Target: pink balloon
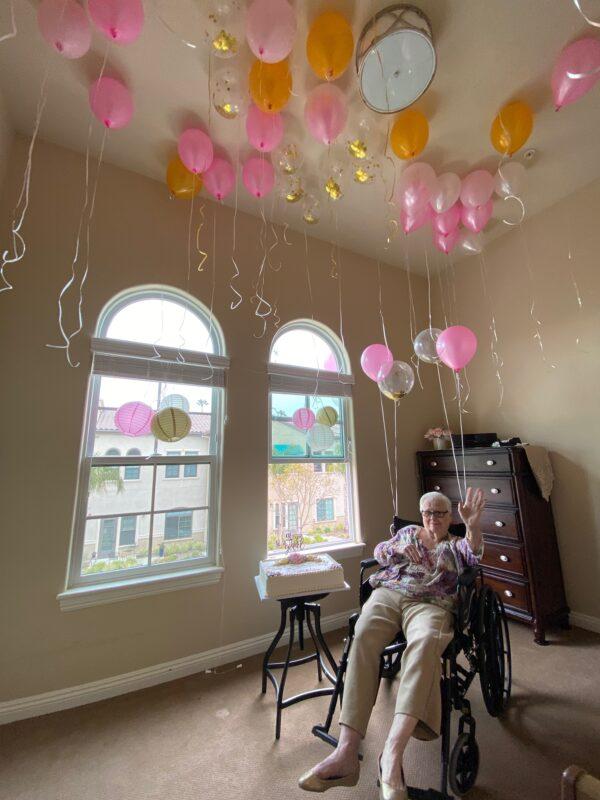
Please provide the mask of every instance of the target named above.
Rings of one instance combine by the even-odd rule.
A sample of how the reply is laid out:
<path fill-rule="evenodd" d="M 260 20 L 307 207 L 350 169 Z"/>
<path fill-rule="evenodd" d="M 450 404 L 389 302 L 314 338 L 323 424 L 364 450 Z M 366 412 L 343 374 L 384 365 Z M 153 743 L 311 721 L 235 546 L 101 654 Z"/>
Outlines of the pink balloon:
<path fill-rule="evenodd" d="M 75 59 L 84 55 L 89 49 L 91 42 L 91 29 L 86 13 L 80 4 L 74 0 L 43 0 L 38 9 L 37 19 L 39 27 L 43 37 L 56 51 L 66 58 Z"/>
<path fill-rule="evenodd" d="M 408 166 L 401 174 L 398 183 L 398 197 L 401 207 L 414 216 L 417 211 L 428 205 L 436 186 L 436 176 L 432 167 L 424 162 L 416 162 Z"/>
<path fill-rule="evenodd" d="M 296 19 L 295 12 L 286 0 L 255 0 L 246 11 L 246 36 L 250 49 L 257 58 L 267 63 L 273 63 L 281 61 L 287 57 L 292 49 L 296 31 Z"/>
<path fill-rule="evenodd" d="M 210 166 L 202 175 L 204 185 L 208 192 L 219 201 L 228 196 L 233 189 L 235 184 L 235 172 L 233 167 L 227 159 L 215 156 Z"/>
<path fill-rule="evenodd" d="M 257 157 L 250 157 L 245 163 L 243 167 L 242 177 L 245 186 L 248 191 L 257 198 L 265 197 L 273 188 L 275 180 L 274 169 L 270 161 Z"/>
<path fill-rule="evenodd" d="M 347 119 L 347 104 L 346 97 L 340 89 L 332 84 L 326 83 L 317 86 L 309 94 L 305 106 L 304 115 L 307 126 L 312 136 L 318 141 L 327 145 L 333 143 L 345 127 Z"/>
<path fill-rule="evenodd" d="M 361 366 L 366 375 L 373 381 L 383 380 L 389 373 L 393 364 L 393 356 L 390 350 L 384 344 L 373 344 L 365 348 L 361 356 Z"/>
<path fill-rule="evenodd" d="M 432 215 L 431 206 L 427 205 L 419 209 L 414 213 L 408 213 L 403 207 L 400 211 L 400 222 L 403 230 L 407 235 L 427 224 L 431 219 Z"/>
<path fill-rule="evenodd" d="M 430 202 L 434 211 L 438 213 L 442 213 L 450 209 L 459 199 L 461 188 L 461 182 L 459 177 L 454 173 L 445 173 L 437 177 L 435 187 Z"/>
<path fill-rule="evenodd" d="M 464 227 L 473 232 L 477 233 L 483 230 L 491 217 L 493 212 L 493 202 L 491 198 L 484 205 L 476 207 L 463 206 L 461 212 L 461 220 Z"/>
<path fill-rule="evenodd" d="M 136 40 L 140 35 L 144 21 L 144 14 L 141 0 L 88 0 L 88 9 L 93 22 L 106 37 L 118 44 L 128 44 Z"/>
<path fill-rule="evenodd" d="M 458 201 L 451 208 L 444 212 L 433 215 L 433 219 L 432 224 L 434 229 L 445 237 L 458 227 L 461 217 L 461 205 Z"/>
<path fill-rule="evenodd" d="M 93 83 L 89 90 L 89 100 L 92 111 L 99 121 L 110 129 L 117 129 L 122 128 L 129 124 L 133 114 L 133 101 L 129 89 L 119 80 L 108 77 L 102 77 Z"/>
<path fill-rule="evenodd" d="M 180 135 L 178 143 L 178 152 L 181 159 L 188 170 L 195 174 L 204 173 L 211 166 L 214 156 L 213 144 L 209 136 L 202 130 L 198 128 L 189 128 Z"/>
<path fill-rule="evenodd" d="M 467 175 L 463 180 L 460 196 L 461 203 L 466 206 L 482 206 L 486 204 L 491 197 L 494 190 L 494 178 L 487 170 L 476 170 Z"/>
<path fill-rule="evenodd" d="M 151 407 L 142 402 L 132 401 L 122 405 L 116 410 L 114 419 L 115 424 L 119 431 L 129 436 L 140 436 L 150 433 L 151 427 L 151 421 L 154 413 Z"/>
<path fill-rule="evenodd" d="M 436 342 L 436 351 L 442 362 L 454 370 L 458 371 L 466 366 L 471 360 L 475 354 L 477 349 L 477 339 L 474 333 L 468 328 L 464 326 L 452 326 L 442 331 Z"/>
<path fill-rule="evenodd" d="M 574 102 L 587 93 L 596 83 L 600 78 L 600 39 L 588 37 L 578 40 L 565 47 L 560 54 L 554 68 L 551 79 L 551 85 L 556 109 L 558 110 L 564 106 Z M 575 75 L 585 75 L 586 77 L 576 78 Z"/>
<path fill-rule="evenodd" d="M 302 407 L 293 412 L 292 421 L 294 426 L 300 430 L 307 431 L 313 427 L 315 423 L 315 414 L 310 408 Z"/>
<path fill-rule="evenodd" d="M 460 237 L 460 231 L 457 227 L 446 235 L 443 234 L 438 231 L 434 231 L 433 237 L 436 248 L 445 254 L 449 254 L 454 248 L 458 242 Z"/>
<path fill-rule="evenodd" d="M 249 143 L 256 149 L 263 152 L 270 152 L 276 148 L 280 143 L 282 139 L 284 131 L 284 126 L 283 119 L 280 113 L 268 113 L 264 112 L 255 105 L 251 105 L 249 109 L 246 121 L 246 130 Z"/>

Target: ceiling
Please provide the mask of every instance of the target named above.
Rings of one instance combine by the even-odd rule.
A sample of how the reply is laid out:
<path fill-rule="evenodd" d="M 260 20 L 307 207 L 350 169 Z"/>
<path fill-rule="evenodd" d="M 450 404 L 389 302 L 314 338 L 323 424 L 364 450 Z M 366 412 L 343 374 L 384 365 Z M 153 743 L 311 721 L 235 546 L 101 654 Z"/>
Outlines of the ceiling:
<path fill-rule="evenodd" d="M 598 35 L 584 23 L 570 0 L 420 0 L 419 5 L 430 18 L 439 62 L 433 84 L 416 105 L 430 120 L 430 140 L 420 159 L 428 161 L 438 173 L 452 169 L 462 175 L 479 165 L 495 171 L 499 158 L 489 142 L 490 123 L 501 106 L 512 99 L 524 99 L 535 112 L 534 131 L 527 145 L 537 152 L 528 164 L 527 185 L 522 197 L 531 216 L 600 175 L 600 84 L 579 102 L 556 113 L 553 109 L 549 81 L 553 63 L 563 45 L 582 35 Z M 164 26 L 156 7 L 168 8 L 168 22 L 191 39 L 198 8 L 208 4 L 199 0 L 145 0 L 146 23 L 139 41 L 124 47 L 109 45 L 106 74 L 122 77 L 133 91 L 136 110 L 129 127 L 108 133 L 104 158 L 111 163 L 163 182 L 167 161 L 175 153 L 177 136 L 189 122 L 207 125 L 215 143 L 242 161 L 252 152 L 246 141 L 243 119 L 225 120 L 208 108 L 208 53 L 201 47 L 192 50 Z M 31 134 L 40 85 L 48 62 L 51 66 L 48 82 L 48 99 L 40 129 L 41 138 L 84 153 L 89 119 L 87 89 L 100 72 L 106 41 L 95 32 L 91 51 L 79 61 L 68 61 L 49 51 L 36 28 L 37 1 L 14 0 L 19 35 L 0 44 L 0 84 L 15 131 Z M 404 235 L 386 243 L 390 208 L 386 202 L 393 180 L 392 161 L 382 155 L 389 118 L 368 112 L 358 94 L 353 64 L 337 82 L 349 99 L 350 125 L 366 114 L 381 132 L 382 178 L 368 185 L 357 185 L 347 177 L 344 196 L 335 203 L 322 194 L 320 223 L 306 227 L 300 203 L 291 206 L 277 195 L 265 199 L 265 216 L 326 241 L 338 241 L 342 247 L 396 265 L 404 264 Z M 304 44 L 309 23 L 323 9 L 336 9 L 347 15 L 357 38 L 369 17 L 388 3 L 294 0 L 300 24 L 291 61 L 295 92 L 284 112 L 287 133 L 300 138 L 305 154 L 303 170 L 307 184 L 317 180 L 327 148 L 313 141 L 303 126 L 303 110 L 306 94 L 317 82 L 306 61 Z M 422 230 L 408 236 L 411 266 L 423 270 L 425 248 L 434 260 L 443 258 L 432 247 L 430 231 Z M 239 183 L 238 208 L 260 217 L 261 206 Z M 212 71 L 224 64 L 238 69 L 244 81 L 251 55 L 247 51 L 227 63 L 213 58 Z M 495 216 L 485 235 L 490 239 L 508 230 L 500 218 L 507 213 L 497 201 Z M 0 7 L 0 31 L 10 30 L 10 14 L 8 1 Z M 102 135 L 97 127 L 92 151 L 97 153 Z M 402 164 L 392 156 L 398 174 Z M 233 193 L 226 204 L 234 205 Z"/>

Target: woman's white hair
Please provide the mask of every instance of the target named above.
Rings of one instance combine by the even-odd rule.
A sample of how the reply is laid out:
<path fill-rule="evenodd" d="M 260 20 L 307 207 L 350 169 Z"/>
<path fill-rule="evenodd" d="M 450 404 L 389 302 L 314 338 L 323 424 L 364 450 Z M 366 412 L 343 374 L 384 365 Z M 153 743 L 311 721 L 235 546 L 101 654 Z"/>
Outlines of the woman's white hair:
<path fill-rule="evenodd" d="M 423 511 L 425 503 L 429 501 L 432 502 L 443 502 L 449 512 L 452 510 L 452 504 L 449 498 L 442 493 L 437 491 L 432 491 L 426 493 L 421 496 L 419 503 L 419 510 Z"/>

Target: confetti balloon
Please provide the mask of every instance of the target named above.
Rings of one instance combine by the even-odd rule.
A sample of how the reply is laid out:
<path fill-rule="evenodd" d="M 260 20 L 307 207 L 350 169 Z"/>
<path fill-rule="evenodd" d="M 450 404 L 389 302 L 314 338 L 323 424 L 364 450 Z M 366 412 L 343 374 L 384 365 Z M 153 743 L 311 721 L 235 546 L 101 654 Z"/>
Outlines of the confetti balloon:
<path fill-rule="evenodd" d="M 135 401 L 122 404 L 115 413 L 115 424 L 119 431 L 128 436 L 141 436 L 150 433 L 150 427 L 153 414 L 153 410 L 146 403 Z"/>
<path fill-rule="evenodd" d="M 290 176 L 285 176 L 281 183 L 281 196 L 287 203 L 298 203 L 304 196 L 304 190 L 301 178 L 299 175 L 288 175 Z"/>
<path fill-rule="evenodd" d="M 437 340 L 442 330 L 435 328 L 427 328 L 419 333 L 415 338 L 413 343 L 414 351 L 418 358 L 423 362 L 431 364 L 440 363 L 440 359 L 437 353 L 436 346 Z"/>
<path fill-rule="evenodd" d="M 158 411 L 151 420 L 151 431 L 155 438 L 161 441 L 168 442 L 176 442 L 186 437 L 189 433 L 191 429 L 191 419 L 188 413 L 176 407 L 167 407 Z"/>
<path fill-rule="evenodd" d="M 246 99 L 247 92 L 245 84 L 238 78 L 238 73 L 227 65 L 219 70 L 214 78 L 212 97 L 213 106 L 220 116 L 226 119 L 233 119 L 239 116 L 245 109 L 247 104 Z"/>
<path fill-rule="evenodd" d="M 317 412 L 316 419 L 317 423 L 331 427 L 336 424 L 338 418 L 338 414 L 335 408 L 331 406 L 325 406 Z"/>
<path fill-rule="evenodd" d="M 310 408 L 302 407 L 295 411 L 292 417 L 292 421 L 295 427 L 303 431 L 308 431 L 315 425 L 315 414 Z"/>
<path fill-rule="evenodd" d="M 220 59 L 229 59 L 235 57 L 238 53 L 244 37 L 244 15 L 242 6 L 239 0 L 222 0 L 212 4 L 207 8 L 204 36 L 205 41 L 210 49 L 210 53 Z"/>
<path fill-rule="evenodd" d="M 313 451 L 320 452 L 326 451 L 332 448 L 334 444 L 334 435 L 331 429 L 331 427 L 316 423 L 311 429 L 309 433 L 308 440 L 310 446 Z"/>
<path fill-rule="evenodd" d="M 312 194 L 308 194 L 305 198 L 303 205 L 303 219 L 305 223 L 310 225 L 317 224 L 320 220 L 320 201 Z"/>
<path fill-rule="evenodd" d="M 405 362 L 399 361 L 394 361 L 390 370 L 384 379 L 378 381 L 378 386 L 381 392 L 387 397 L 397 402 L 404 397 L 412 390 L 414 383 L 414 373 L 412 367 Z"/>
<path fill-rule="evenodd" d="M 192 174 L 185 166 L 177 154 L 170 161 L 167 168 L 166 181 L 172 196 L 179 199 L 190 199 L 198 194 L 202 187 L 203 183 L 201 176 Z"/>
<path fill-rule="evenodd" d="M 299 170 L 303 163 L 303 154 L 298 143 L 291 141 L 287 141 L 273 152 L 273 162 L 276 168 L 283 173 L 289 175 L 294 174 Z"/>

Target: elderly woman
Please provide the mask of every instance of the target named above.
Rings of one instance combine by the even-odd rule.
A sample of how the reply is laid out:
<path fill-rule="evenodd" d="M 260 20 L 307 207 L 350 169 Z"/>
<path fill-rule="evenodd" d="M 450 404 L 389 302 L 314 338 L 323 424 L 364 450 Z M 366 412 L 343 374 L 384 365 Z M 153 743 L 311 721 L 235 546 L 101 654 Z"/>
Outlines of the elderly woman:
<path fill-rule="evenodd" d="M 399 530 L 390 540 L 378 544 L 374 554 L 382 568 L 370 578 L 374 589 L 359 618 L 349 656 L 340 721 L 341 729 L 338 746 L 332 754 L 299 779 L 299 786 L 305 790 L 321 792 L 336 786 L 355 786 L 359 777 L 359 745 L 365 734 L 377 693 L 381 652 L 402 628 L 407 642 L 403 655 L 394 719 L 379 761 L 378 771 L 381 800 L 404 800 L 408 797 L 402 767 L 403 755 L 410 737 L 429 740 L 439 736 L 441 719 L 441 655 L 453 636 L 453 611 L 455 606 L 458 574 L 467 567 L 477 565 L 484 552 L 479 520 L 485 504 L 482 491 L 468 488 L 464 503 L 459 503 L 459 513 L 466 526 L 465 539 L 450 536 L 451 501 L 440 492 L 430 492 L 421 497 L 419 504 L 424 526 L 411 525 Z"/>

